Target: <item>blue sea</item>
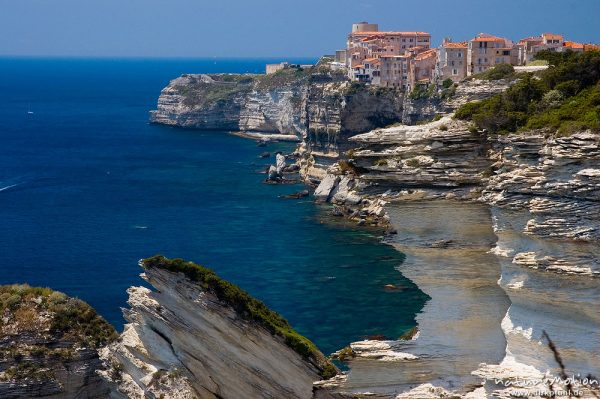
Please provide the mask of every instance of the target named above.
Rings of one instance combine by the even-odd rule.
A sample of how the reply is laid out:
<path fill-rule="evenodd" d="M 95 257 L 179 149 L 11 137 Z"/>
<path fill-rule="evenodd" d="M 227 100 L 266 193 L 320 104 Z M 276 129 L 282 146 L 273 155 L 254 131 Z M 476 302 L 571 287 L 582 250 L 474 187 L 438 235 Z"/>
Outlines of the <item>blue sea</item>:
<path fill-rule="evenodd" d="M 285 316 L 298 331 L 313 340 L 326 354 L 368 335 L 379 334 L 394 338 L 412 326 L 427 297 L 395 269 L 404 257 L 369 232 L 325 223 L 327 208 L 316 206 L 310 199 L 294 200 L 278 198 L 304 187 L 265 185 L 261 172 L 272 159 L 258 159 L 261 151 L 292 150 L 291 144 L 274 144 L 261 149 L 252 141 L 220 132 L 185 130 L 148 124 L 148 111 L 154 108 L 161 89 L 181 73 L 222 72 L 262 72 L 267 60 L 214 59 L 192 60 L 0 58 L 0 284 L 19 283 L 50 287 L 84 299 L 120 331 L 124 322 L 120 308 L 126 306 L 127 287 L 142 284 L 138 259 L 158 254 L 189 259 L 213 269 L 221 276 L 237 284 Z M 386 291 L 384 284 L 396 284 L 402 290 Z"/>

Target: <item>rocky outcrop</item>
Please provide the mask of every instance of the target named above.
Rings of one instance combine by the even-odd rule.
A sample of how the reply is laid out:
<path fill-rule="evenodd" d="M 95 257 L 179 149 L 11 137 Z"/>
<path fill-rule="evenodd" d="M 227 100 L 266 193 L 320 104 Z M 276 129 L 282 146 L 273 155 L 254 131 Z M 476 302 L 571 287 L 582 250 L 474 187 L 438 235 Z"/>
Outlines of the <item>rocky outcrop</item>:
<path fill-rule="evenodd" d="M 402 123 L 409 125 L 415 124 L 421 121 L 429 121 L 440 115 L 451 113 L 467 102 L 476 101 L 490 97 L 507 89 L 515 81 L 505 80 L 496 80 L 492 81 L 488 80 L 472 79 L 465 80 L 445 90 L 441 89 L 432 95 L 422 98 L 415 98 L 411 96 L 406 96 L 402 106 L 403 110 L 402 119 Z"/>
<path fill-rule="evenodd" d="M 305 177 L 319 179 L 323 177 L 323 172 L 337 160 L 341 154 L 350 147 L 347 140 L 350 136 L 401 121 L 402 115 L 402 94 L 396 90 L 370 87 L 348 82 L 345 77 L 322 67 L 317 67 L 304 71 L 287 69 L 271 75 L 240 75 L 224 74 L 202 75 L 184 75 L 172 81 L 162 91 L 158 101 L 157 110 L 151 111 L 150 120 L 154 123 L 190 128 L 239 132 L 250 138 L 268 138 L 301 140 L 304 158 L 299 163 Z"/>
<path fill-rule="evenodd" d="M 387 239 L 408 256 L 400 270 L 432 298 L 418 318 L 419 334 L 416 340 L 408 342 L 394 341 L 384 343 L 402 359 L 398 367 L 389 365 L 390 355 L 381 357 L 382 345 L 366 343 L 361 347 L 362 355 L 350 361 L 351 371 L 347 377 L 329 385 L 329 393 L 343 395 L 375 393 L 385 398 L 442 397 L 450 394 L 462 397 L 506 397 L 525 390 L 531 399 L 549 392 L 548 380 L 540 382 L 546 375 L 559 376 L 562 372 L 549 345 L 549 337 L 560 353 L 567 375 L 600 375 L 600 319 L 594 309 L 600 308 L 599 252 L 600 228 L 600 136 L 584 131 L 567 137 L 536 133 L 501 135 L 486 135 L 447 117 L 430 124 L 379 129 L 349 138 L 357 145 L 346 168 L 355 172 L 353 193 L 369 201 L 386 200 L 387 215 L 398 234 Z M 319 193 L 334 192 L 344 176 L 335 166 L 323 182 L 336 183 L 319 189 Z M 579 386 L 583 397 L 593 397 L 587 386 Z M 553 391 L 569 388 L 558 384 Z"/>
<path fill-rule="evenodd" d="M 155 290 L 135 286 L 129 290 L 129 308 L 123 311 L 128 322 L 120 340 L 102 351 L 102 357 L 109 367 L 103 375 L 117 386 L 118 392 L 114 397 L 141 398 L 291 398 L 312 398 L 312 382 L 335 373 L 335 369 L 314 346 L 310 341 L 294 332 L 284 319 L 238 288 L 220 279 L 211 271 L 188 262 L 155 257 L 140 262 L 144 270 L 143 277 Z"/>
<path fill-rule="evenodd" d="M 24 285 L 0 286 L 0 309 L 2 316 L 0 327 L 0 397 L 8 399 L 19 398 L 62 398 L 66 399 L 79 398 L 107 398 L 109 394 L 109 385 L 96 373 L 103 368 L 96 349 L 116 338 L 116 331 L 84 302 L 45 288 L 34 288 Z"/>
<path fill-rule="evenodd" d="M 252 77 L 248 80 L 228 81 L 227 75 L 190 75 L 186 74 L 170 82 L 168 86 L 163 89 L 158 99 L 158 109 L 151 112 L 150 120 L 154 123 L 191 128 L 202 128 L 208 130 L 229 130 L 234 131 L 239 130 L 240 119 L 239 115 L 245 103 L 245 95 L 252 90 Z"/>
<path fill-rule="evenodd" d="M 150 121 L 156 123 L 198 129 L 255 132 L 297 136 L 316 148 L 326 151 L 337 148 L 341 135 L 347 136 L 399 121 L 401 116 L 401 96 L 394 90 L 372 89 L 362 85 L 351 84 L 343 77 L 332 72 L 313 69 L 302 71 L 287 69 L 272 75 L 250 75 L 218 74 L 184 75 L 172 81 L 161 92 L 158 102 L 157 110 L 151 111 Z"/>

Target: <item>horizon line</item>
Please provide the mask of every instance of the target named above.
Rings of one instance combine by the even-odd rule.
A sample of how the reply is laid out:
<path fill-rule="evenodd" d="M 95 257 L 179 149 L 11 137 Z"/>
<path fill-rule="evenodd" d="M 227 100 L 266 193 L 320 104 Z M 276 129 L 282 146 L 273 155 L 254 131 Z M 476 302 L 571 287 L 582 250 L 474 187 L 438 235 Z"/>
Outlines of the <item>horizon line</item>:
<path fill-rule="evenodd" d="M 292 55 L 282 56 L 184 56 L 182 55 L 166 56 L 122 55 L 34 55 L 12 54 L 0 54 L 0 59 L 13 59 L 17 58 L 44 59 L 116 59 L 161 60 L 173 60 L 177 59 L 184 60 L 241 60 L 257 60 L 300 59 L 318 59 L 323 56 L 296 56 Z"/>

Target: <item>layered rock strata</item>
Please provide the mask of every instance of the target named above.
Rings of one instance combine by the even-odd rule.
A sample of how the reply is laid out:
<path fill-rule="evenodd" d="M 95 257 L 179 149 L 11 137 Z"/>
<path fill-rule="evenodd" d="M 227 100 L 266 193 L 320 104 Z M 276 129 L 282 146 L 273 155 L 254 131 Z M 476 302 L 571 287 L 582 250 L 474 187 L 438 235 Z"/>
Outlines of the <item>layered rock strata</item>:
<path fill-rule="evenodd" d="M 416 356 L 419 360 L 406 358 L 390 375 L 388 364 L 362 356 L 352 361 L 350 374 L 331 392 L 349 394 L 377 391 L 385 397 L 418 397 L 425 384 L 432 383 L 441 390 L 430 397 L 451 393 L 466 397 L 509 397 L 518 388 L 529 389 L 528 397 L 538 397 L 548 385 L 518 386 L 519 379 L 538 380 L 548 373 L 556 377 L 561 371 L 548 344 L 548 336 L 558 349 L 569 375 L 600 375 L 600 319 L 595 309 L 600 309 L 599 251 L 600 207 L 600 176 L 599 135 L 587 132 L 561 137 L 536 133 L 489 136 L 473 130 L 463 123 L 444 118 L 431 124 L 380 129 L 352 137 L 357 146 L 352 152 L 353 188 L 347 195 L 370 201 L 386 200 L 389 218 L 399 234 L 391 241 L 409 256 L 401 271 L 433 298 L 418 319 L 421 331 L 415 343 L 387 342 L 395 351 Z M 345 175 L 334 167 L 316 191 L 335 193 Z M 469 217 L 464 208 L 480 209 L 477 217 Z M 479 348 L 476 353 L 457 353 L 468 346 Z M 482 224 L 470 238 L 464 236 L 474 229 L 474 220 Z M 484 313 L 474 313 L 476 322 L 469 324 L 469 313 L 479 310 Z M 488 237 L 474 249 L 470 249 L 474 238 L 478 240 Z M 495 379 L 517 384 L 507 388 Z M 497 293 L 477 297 L 487 289 Z M 458 322 L 468 327 L 459 334 Z M 475 292 L 465 296 L 471 283 Z M 460 286 L 452 294 L 453 280 Z M 468 301 L 449 305 L 462 297 Z M 445 333 L 454 338 L 443 343 Z M 371 350 L 376 354 L 380 349 L 375 345 Z M 445 232 L 436 239 L 437 230 Z M 449 353 L 452 360 L 442 361 Z M 436 310 L 438 296 L 440 309 Z"/>
<path fill-rule="evenodd" d="M 109 386 L 96 372 L 103 368 L 96 349 L 116 338 L 116 333 L 110 325 L 97 315 L 95 311 L 83 302 L 46 288 L 34 288 L 24 285 L 0 286 L 0 306 L 2 313 L 2 320 L 0 324 L 0 397 L 8 399 L 41 397 L 58 399 L 87 398 L 107 398 L 109 394 Z"/>
<path fill-rule="evenodd" d="M 293 332 L 282 318 L 234 286 L 219 279 L 211 272 L 187 262 L 153 258 L 140 263 L 144 269 L 143 277 L 155 290 L 137 286 L 129 289 L 129 309 L 123 310 L 128 323 L 119 341 L 103 350 L 102 357 L 108 366 L 108 371 L 102 374 L 116 385 L 118 391 L 113 397 L 148 398 L 312 398 L 312 382 L 320 379 L 322 374 L 335 370 L 309 341 Z"/>

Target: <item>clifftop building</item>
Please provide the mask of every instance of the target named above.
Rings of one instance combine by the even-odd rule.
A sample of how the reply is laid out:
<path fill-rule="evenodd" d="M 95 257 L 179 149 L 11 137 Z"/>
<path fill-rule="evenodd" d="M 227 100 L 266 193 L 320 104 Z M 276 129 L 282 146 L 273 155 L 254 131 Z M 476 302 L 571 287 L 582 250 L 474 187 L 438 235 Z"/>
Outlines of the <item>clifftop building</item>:
<path fill-rule="evenodd" d="M 416 86 L 436 81 L 438 84 L 448 79 L 457 82 L 468 76 L 486 71 L 500 64 L 525 65 L 531 62 L 539 51 L 546 50 L 559 52 L 569 50 L 578 52 L 596 50 L 600 50 L 600 46 L 566 41 L 562 34 L 544 33 L 538 36 L 525 38 L 516 43 L 509 39 L 484 33 L 480 33 L 469 41 L 455 42 L 445 38 L 439 48 L 431 51 L 431 36 L 428 32 L 414 31 L 379 31 L 379 25 L 366 22 L 359 22 L 352 25 L 352 31 L 348 34 L 346 49 L 336 51 L 335 60 L 331 64 L 337 68 L 346 68 L 349 79 L 380 86 L 412 91 Z"/>
<path fill-rule="evenodd" d="M 515 65 L 517 64 L 518 56 L 516 49 L 511 40 L 483 33 L 481 33 L 468 42 L 467 55 L 467 75 L 477 74 L 485 71 L 499 64 L 505 63 Z"/>
<path fill-rule="evenodd" d="M 406 60 L 402 57 L 415 49 L 426 50 L 430 48 L 431 40 L 431 35 L 426 32 L 379 31 L 378 25 L 361 22 L 352 25 L 352 30 L 347 39 L 346 55 L 347 59 L 348 75 L 351 80 L 370 82 L 390 87 L 406 87 L 406 79 L 402 80 L 408 72 L 408 66 L 403 64 Z"/>
<path fill-rule="evenodd" d="M 457 82 L 463 79 L 467 76 L 467 57 L 468 43 L 467 41 L 459 42 L 452 42 L 450 38 L 445 38 L 438 51 L 438 56 L 435 73 L 435 77 L 441 81 L 448 79 Z"/>

